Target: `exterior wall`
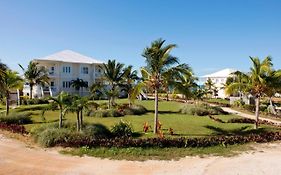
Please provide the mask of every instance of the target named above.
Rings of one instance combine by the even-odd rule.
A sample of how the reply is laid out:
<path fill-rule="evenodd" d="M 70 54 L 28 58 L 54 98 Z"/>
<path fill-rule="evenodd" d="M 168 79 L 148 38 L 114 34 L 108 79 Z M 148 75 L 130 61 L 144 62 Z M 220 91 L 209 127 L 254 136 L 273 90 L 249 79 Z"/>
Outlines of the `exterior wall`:
<path fill-rule="evenodd" d="M 55 61 L 36 61 L 38 62 L 40 66 L 45 66 L 48 70 L 49 71 L 50 83 L 51 91 L 52 89 L 51 95 L 56 95 L 62 91 L 65 91 L 69 93 L 80 93 L 78 94 L 83 95 L 88 95 L 88 89 L 86 88 L 81 89 L 77 92 L 74 88 L 70 87 L 63 87 L 64 82 L 70 82 L 78 78 L 88 82 L 88 86 L 90 86 L 94 83 L 100 81 L 100 80 L 102 76 L 102 71 L 99 67 L 100 64 L 92 64 L 74 63 L 70 63 Z M 34 97 L 42 97 L 42 91 L 40 87 L 34 87 L 33 94 Z M 23 91 L 24 95 L 30 94 L 29 93 L 29 85 L 25 86 Z M 83 73 L 83 67 L 87 67 L 88 69 L 88 74 Z M 65 68 L 70 66 L 70 71 L 69 73 L 69 68 Z M 45 88 L 44 90 L 48 89 Z"/>

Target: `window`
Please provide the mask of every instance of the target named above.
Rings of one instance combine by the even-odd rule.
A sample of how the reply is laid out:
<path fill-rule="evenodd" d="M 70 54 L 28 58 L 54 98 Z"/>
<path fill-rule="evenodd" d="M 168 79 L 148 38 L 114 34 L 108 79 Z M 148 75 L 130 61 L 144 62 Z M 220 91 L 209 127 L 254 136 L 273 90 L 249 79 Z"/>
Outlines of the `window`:
<path fill-rule="evenodd" d="M 71 82 L 69 81 L 64 81 L 62 82 L 63 84 L 63 88 L 70 88 L 71 86 Z"/>
<path fill-rule="evenodd" d="M 54 88 L 55 84 L 52 80 L 50 84 L 52 88 L 53 86 Z"/>
<path fill-rule="evenodd" d="M 98 69 L 98 72 L 101 73 L 101 69 Z"/>
<path fill-rule="evenodd" d="M 63 73 L 70 73 L 71 68 L 69 67 L 71 66 L 64 66 L 63 69 Z"/>
<path fill-rule="evenodd" d="M 53 66 L 51 67 L 50 68 L 49 74 L 51 75 L 55 74 L 54 73 L 55 68 Z"/>
<path fill-rule="evenodd" d="M 88 74 L 89 70 L 88 71 L 88 67 L 82 67 L 82 74 Z"/>

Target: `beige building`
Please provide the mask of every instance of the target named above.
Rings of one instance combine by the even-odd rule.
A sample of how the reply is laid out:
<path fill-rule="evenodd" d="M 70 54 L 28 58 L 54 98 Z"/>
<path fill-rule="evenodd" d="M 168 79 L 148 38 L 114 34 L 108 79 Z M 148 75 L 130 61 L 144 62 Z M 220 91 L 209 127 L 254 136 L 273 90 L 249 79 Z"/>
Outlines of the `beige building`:
<path fill-rule="evenodd" d="M 79 92 L 72 87 L 71 86 L 71 81 L 77 79 L 77 78 L 81 79 L 86 82 L 89 86 L 94 83 L 102 81 L 102 70 L 100 67 L 103 63 L 103 62 L 95 59 L 75 52 L 70 50 L 65 50 L 45 57 L 33 59 L 34 62 L 38 62 L 40 66 L 45 66 L 49 72 L 50 82 L 50 86 L 43 88 L 39 86 L 35 87 L 33 93 L 34 97 L 41 97 L 47 94 L 52 96 L 56 95 L 60 92 L 63 91 L 71 93 L 78 93 L 82 95 L 88 95 L 89 92 L 87 88 L 80 89 Z M 23 88 L 24 95 L 29 95 L 29 86 L 28 84 Z"/>

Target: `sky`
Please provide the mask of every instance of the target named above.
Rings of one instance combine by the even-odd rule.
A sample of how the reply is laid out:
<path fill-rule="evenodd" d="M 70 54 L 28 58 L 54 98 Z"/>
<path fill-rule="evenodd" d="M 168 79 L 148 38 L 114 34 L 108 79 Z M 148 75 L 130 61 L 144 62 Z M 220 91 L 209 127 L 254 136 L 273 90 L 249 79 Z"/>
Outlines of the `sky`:
<path fill-rule="evenodd" d="M 27 65 L 30 60 L 49 55 L 62 50 L 69 49 L 94 58 L 100 60 L 116 59 L 120 62 L 133 65 L 136 70 L 145 64 L 145 60 L 141 55 L 145 47 L 149 46 L 152 41 L 160 38 L 165 39 L 167 44 L 177 44 L 177 48 L 170 53 L 180 59 L 181 63 L 187 63 L 192 67 L 197 76 L 203 75 L 226 68 L 232 68 L 247 72 L 251 64 L 249 56 L 257 56 L 261 59 L 269 55 L 273 57 L 274 68 L 281 68 L 281 0 L 275 0 L 147 0 L 81 0 L 48 0 L 44 1 L 32 0 L 0 0 L 0 58 L 2 62 L 7 64 L 11 69 L 20 71 L 18 64 Z"/>

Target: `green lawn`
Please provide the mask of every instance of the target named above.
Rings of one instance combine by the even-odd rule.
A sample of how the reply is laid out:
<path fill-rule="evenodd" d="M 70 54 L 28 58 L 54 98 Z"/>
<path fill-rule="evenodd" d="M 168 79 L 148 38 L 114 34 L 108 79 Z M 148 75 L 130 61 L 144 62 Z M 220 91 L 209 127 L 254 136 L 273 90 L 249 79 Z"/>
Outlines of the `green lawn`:
<path fill-rule="evenodd" d="M 161 101 L 159 104 L 159 119 L 162 124 L 162 129 L 164 133 L 168 136 L 168 129 L 171 128 L 174 130 L 175 136 L 186 136 L 191 137 L 206 136 L 223 134 L 227 134 L 248 133 L 254 126 L 250 124 L 243 124 L 221 123 L 212 120 L 207 117 L 202 117 L 183 114 L 177 113 L 183 104 L 184 103 L 174 102 Z M 134 115 L 129 115 L 122 117 L 113 117 L 103 118 L 89 117 L 85 116 L 83 121 L 90 123 L 99 123 L 103 124 L 109 128 L 122 119 L 131 122 L 135 132 L 140 133 L 142 137 L 148 137 L 155 136 L 151 129 L 147 134 L 142 131 L 144 122 L 148 122 L 153 128 L 153 122 L 154 112 L 153 114 L 154 101 L 136 101 L 136 103 L 140 104 L 146 107 L 149 111 L 147 114 L 138 116 Z M 35 123 L 31 124 L 25 125 L 28 131 L 35 126 L 39 125 L 44 124 L 41 115 L 41 111 L 35 110 L 32 118 Z M 58 122 L 58 111 L 49 111 L 45 113 L 46 123 Z M 226 121 L 231 118 L 238 117 L 234 115 L 220 115 L 216 117 Z M 75 122 L 76 118 L 75 114 L 69 113 L 66 117 L 66 121 L 70 121 Z M 262 126 L 259 131 L 268 130 L 275 130 L 277 129 L 269 126 Z M 127 102 L 125 98 L 122 100 L 118 100 L 118 103 L 122 103 Z M 100 104 L 106 101 L 98 101 Z M 26 107 L 22 106 L 21 109 Z"/>

